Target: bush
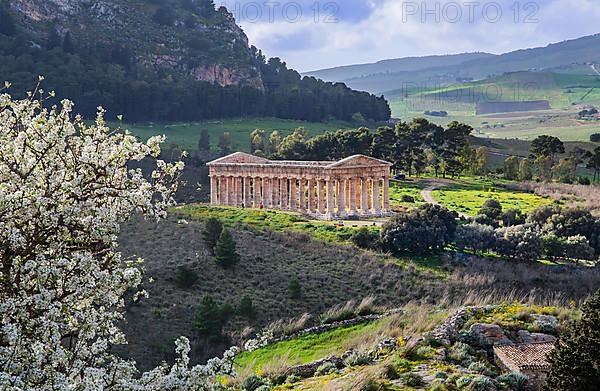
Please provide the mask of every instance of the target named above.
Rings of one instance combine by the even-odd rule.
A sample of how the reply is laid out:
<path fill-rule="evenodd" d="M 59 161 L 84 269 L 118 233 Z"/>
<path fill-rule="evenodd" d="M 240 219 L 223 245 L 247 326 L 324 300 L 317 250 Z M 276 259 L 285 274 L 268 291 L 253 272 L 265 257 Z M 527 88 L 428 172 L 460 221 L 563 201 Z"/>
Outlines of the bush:
<path fill-rule="evenodd" d="M 478 374 L 487 376 L 491 376 L 495 374 L 494 373 L 484 362 L 479 361 L 475 361 L 470 364 L 468 368 L 471 372 Z"/>
<path fill-rule="evenodd" d="M 369 229 L 365 227 L 363 227 L 352 234 L 351 238 L 351 242 L 359 248 L 372 249 L 376 248 L 379 237 L 378 232 Z"/>
<path fill-rule="evenodd" d="M 337 368 L 335 364 L 331 362 L 325 362 L 319 366 L 315 372 L 314 376 L 322 376 L 337 372 Z"/>
<path fill-rule="evenodd" d="M 356 317 L 355 309 L 356 303 L 353 301 L 349 301 L 344 305 L 336 305 L 320 315 L 320 320 L 322 324 L 327 324 L 351 319 Z"/>
<path fill-rule="evenodd" d="M 470 354 L 470 349 L 471 349 L 469 345 L 461 342 L 457 342 L 449 348 L 448 352 L 448 356 L 447 356 L 449 360 L 460 364 L 469 362 L 473 359 Z"/>
<path fill-rule="evenodd" d="M 218 339 L 222 336 L 222 329 L 224 325 L 229 319 L 231 315 L 232 309 L 230 305 L 226 304 L 221 307 L 218 305 L 210 295 L 205 295 L 201 300 L 196 310 L 194 318 L 194 327 L 202 337 Z"/>
<path fill-rule="evenodd" d="M 295 383 L 303 380 L 302 377 L 295 375 L 290 375 L 286 378 L 285 383 L 288 384 L 293 384 Z"/>
<path fill-rule="evenodd" d="M 188 289 L 192 287 L 199 278 L 198 274 L 194 271 L 185 266 L 179 266 L 176 271 L 175 279 L 177 286 L 183 289 Z"/>
<path fill-rule="evenodd" d="M 400 201 L 406 203 L 413 203 L 415 202 L 415 198 L 412 196 L 404 194 L 404 195 L 401 196 Z"/>
<path fill-rule="evenodd" d="M 510 209 L 501 214 L 501 218 L 503 225 L 506 227 L 524 224 L 526 220 L 526 216 L 518 209 Z"/>
<path fill-rule="evenodd" d="M 356 352 L 352 352 L 349 356 L 344 359 L 344 364 L 347 366 L 363 366 L 368 364 L 372 361 L 371 360 L 367 353 L 359 351 L 354 351 Z"/>
<path fill-rule="evenodd" d="M 397 253 L 406 251 L 418 254 L 440 251 L 454 239 L 457 227 L 457 214 L 441 206 L 428 204 L 417 209 L 396 216 L 384 225 L 382 233 L 382 244 L 384 248 L 392 252 Z"/>
<path fill-rule="evenodd" d="M 174 12 L 170 6 L 165 5 L 158 8 L 155 13 L 153 17 L 153 21 L 161 25 L 168 26 L 172 26 L 176 20 L 176 16 Z"/>
<path fill-rule="evenodd" d="M 497 240 L 495 249 L 498 254 L 522 261 L 536 261 L 540 259 L 543 253 L 544 248 L 543 241 L 533 227 L 525 225 L 501 228 L 496 230 Z"/>
<path fill-rule="evenodd" d="M 360 303 L 356 309 L 356 315 L 361 316 L 363 316 L 375 314 L 379 313 L 379 309 L 375 306 L 375 297 L 373 296 L 369 296 L 364 298 L 363 299 Z"/>
<path fill-rule="evenodd" d="M 476 253 L 483 253 L 493 248 L 495 244 L 496 238 L 494 228 L 488 225 L 483 225 L 475 222 L 458 226 L 455 238 L 455 245 L 462 250 L 468 249 L 472 250 Z"/>
<path fill-rule="evenodd" d="M 264 385 L 264 380 L 259 377 L 255 375 L 253 375 L 249 377 L 243 382 L 242 389 L 246 391 L 255 391 L 259 389 L 260 387 Z"/>
<path fill-rule="evenodd" d="M 412 373 L 407 373 L 400 376 L 400 379 L 403 385 L 411 387 L 421 387 L 424 385 L 424 381 L 421 375 L 414 373 L 410 372 Z"/>
<path fill-rule="evenodd" d="M 302 290 L 301 285 L 298 279 L 297 278 L 293 278 L 290 282 L 288 288 L 289 294 L 291 299 L 297 300 L 301 298 L 302 296 Z"/>
<path fill-rule="evenodd" d="M 512 373 L 505 374 L 498 377 L 496 379 L 497 382 L 509 388 L 510 391 L 523 391 L 527 389 L 527 384 L 528 380 L 529 380 L 527 376 L 519 372 L 510 372 Z"/>
<path fill-rule="evenodd" d="M 480 215 L 486 216 L 494 220 L 499 220 L 502 213 L 502 207 L 499 201 L 494 199 L 489 199 L 484 203 L 479 212 Z"/>

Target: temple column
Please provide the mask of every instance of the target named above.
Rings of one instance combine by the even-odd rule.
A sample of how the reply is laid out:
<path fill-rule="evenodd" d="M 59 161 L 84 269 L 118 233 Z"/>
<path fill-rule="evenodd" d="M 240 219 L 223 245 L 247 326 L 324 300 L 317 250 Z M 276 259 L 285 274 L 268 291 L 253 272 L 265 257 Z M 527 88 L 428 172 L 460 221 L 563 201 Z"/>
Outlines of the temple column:
<path fill-rule="evenodd" d="M 317 179 L 317 209 L 318 213 L 323 214 L 325 213 L 325 206 L 324 191 L 323 180 L 319 179 Z"/>
<path fill-rule="evenodd" d="M 390 183 L 389 176 L 388 178 L 387 176 L 383 178 L 383 211 L 387 213 L 391 211 L 390 205 L 389 188 L 389 181 Z"/>
<path fill-rule="evenodd" d="M 369 212 L 369 191 L 370 185 L 368 179 L 364 178 L 361 178 L 361 213 L 366 214 L 370 213 Z"/>
<path fill-rule="evenodd" d="M 235 180 L 236 191 L 235 204 L 236 207 L 241 207 L 243 203 L 243 178 L 241 177 L 236 177 Z"/>
<path fill-rule="evenodd" d="M 290 186 L 289 209 L 295 211 L 293 210 L 297 210 L 297 198 L 298 194 L 297 187 L 296 178 L 290 178 L 290 182 L 289 180 Z"/>
<path fill-rule="evenodd" d="M 337 205 L 338 214 L 341 216 L 346 216 L 346 199 L 347 187 L 346 180 L 341 178 L 338 182 Z"/>
<path fill-rule="evenodd" d="M 244 193 L 243 206 L 246 208 L 251 208 L 252 206 L 251 184 L 251 178 L 247 176 L 243 178 L 244 184 Z"/>
<path fill-rule="evenodd" d="M 332 217 L 335 213 L 334 207 L 334 191 L 333 180 L 328 178 L 325 182 L 326 184 L 326 210 L 328 217 Z"/>
<path fill-rule="evenodd" d="M 288 187 L 288 178 L 281 178 L 280 181 L 280 206 L 282 210 L 288 209 L 289 204 Z"/>
<path fill-rule="evenodd" d="M 315 205 L 315 182 L 314 178 L 309 178 L 308 181 L 308 190 L 307 188 L 308 194 L 308 210 L 309 212 L 313 212 L 316 210 Z"/>
<path fill-rule="evenodd" d="M 373 190 L 372 201 L 373 209 L 376 214 L 381 212 L 380 203 L 380 178 L 374 176 L 373 181 Z"/>
<path fill-rule="evenodd" d="M 211 176 L 210 179 L 210 201 L 212 206 L 214 206 L 218 205 L 218 180 L 216 176 Z"/>
<path fill-rule="evenodd" d="M 226 178 L 226 201 L 225 205 L 230 206 L 234 205 L 234 196 L 235 184 L 233 181 L 234 177 L 228 176 Z"/>
<path fill-rule="evenodd" d="M 299 199 L 298 210 L 301 211 L 305 211 L 306 209 L 306 196 L 305 179 L 300 177 L 299 182 Z"/>
<path fill-rule="evenodd" d="M 219 182 L 219 205 L 226 205 L 227 195 L 227 186 L 226 177 L 222 176 L 220 176 L 218 180 Z"/>
<path fill-rule="evenodd" d="M 356 185 L 357 180 L 354 178 L 348 181 L 350 190 L 349 193 L 350 197 L 349 204 L 352 216 L 357 214 L 357 198 Z"/>
<path fill-rule="evenodd" d="M 256 176 L 253 180 L 254 192 L 253 203 L 253 207 L 259 209 L 262 202 L 261 191 L 262 186 L 261 183 L 261 178 Z"/>
<path fill-rule="evenodd" d="M 271 189 L 272 197 L 271 204 L 273 208 L 279 208 L 280 206 L 280 202 L 279 185 L 280 181 L 279 178 L 271 178 Z"/>
<path fill-rule="evenodd" d="M 265 177 L 263 179 L 263 204 L 264 208 L 270 208 L 271 206 L 272 197 L 271 192 L 271 178 Z"/>

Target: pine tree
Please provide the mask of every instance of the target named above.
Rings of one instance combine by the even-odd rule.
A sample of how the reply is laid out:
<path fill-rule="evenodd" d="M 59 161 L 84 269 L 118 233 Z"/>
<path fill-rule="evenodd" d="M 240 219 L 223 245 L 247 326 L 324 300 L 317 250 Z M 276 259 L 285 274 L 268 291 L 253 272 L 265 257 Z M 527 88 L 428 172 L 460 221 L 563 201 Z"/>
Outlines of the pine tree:
<path fill-rule="evenodd" d="M 224 268 L 229 268 L 233 266 L 239 262 L 240 257 L 236 249 L 236 244 L 231 234 L 227 229 L 223 229 L 223 230 L 215 247 L 215 256 L 218 264 Z"/>
<path fill-rule="evenodd" d="M 582 318 L 576 321 L 560 339 L 549 358 L 551 369 L 546 382 L 545 390 L 549 391 L 559 390 L 584 391 L 596 389 L 600 378 L 600 289 L 582 306 Z"/>
<path fill-rule="evenodd" d="M 213 251 L 220 237 L 223 230 L 222 223 L 218 219 L 214 218 L 209 218 L 206 223 L 205 228 L 203 235 L 204 240 L 207 246 Z"/>
<path fill-rule="evenodd" d="M 290 281 L 288 289 L 289 290 L 290 298 L 297 300 L 301 298 L 302 294 L 301 289 L 302 291 L 301 285 L 298 279 L 294 278 Z"/>
<path fill-rule="evenodd" d="M 210 295 L 206 295 L 201 300 L 196 310 L 194 321 L 194 326 L 200 335 L 204 337 L 217 337 L 221 335 L 222 328 L 223 324 L 222 319 L 221 312 L 218 305 Z"/>
<path fill-rule="evenodd" d="M 256 309 L 255 309 L 251 298 L 247 296 L 245 296 L 241 299 L 240 304 L 238 310 L 238 314 L 247 318 L 253 321 L 256 317 Z"/>

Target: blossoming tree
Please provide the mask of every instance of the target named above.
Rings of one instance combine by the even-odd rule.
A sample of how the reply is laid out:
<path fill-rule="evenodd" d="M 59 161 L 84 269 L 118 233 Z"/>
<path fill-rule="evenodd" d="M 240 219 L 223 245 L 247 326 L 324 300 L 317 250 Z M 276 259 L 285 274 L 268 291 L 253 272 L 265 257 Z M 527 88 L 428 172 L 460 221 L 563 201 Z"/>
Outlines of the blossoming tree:
<path fill-rule="evenodd" d="M 164 137 L 154 137 L 143 144 L 127 133 L 109 131 L 100 108 L 94 125 L 87 126 L 79 116 L 72 116 L 72 103 L 64 100 L 60 108 L 45 109 L 37 94 L 30 94 L 28 99 L 16 100 L 3 93 L 0 99 L 0 378 L 0 389 L 144 389 L 210 389 L 212 376 L 232 371 L 233 350 L 227 351 L 223 359 L 213 359 L 203 366 L 189 367 L 189 341 L 181 337 L 175 344 L 179 357 L 171 368 L 165 365 L 146 373 L 138 373 L 134 363 L 111 354 L 111 346 L 126 343 L 125 337 L 117 325 L 123 318 L 126 291 L 136 299 L 141 296 L 142 260 L 122 258 L 116 243 L 120 225 L 136 212 L 152 218 L 162 218 L 173 201 L 172 197 L 183 163 L 168 164 L 158 158 Z M 155 167 L 151 175 L 146 175 L 134 164 L 145 159 L 154 161 Z"/>

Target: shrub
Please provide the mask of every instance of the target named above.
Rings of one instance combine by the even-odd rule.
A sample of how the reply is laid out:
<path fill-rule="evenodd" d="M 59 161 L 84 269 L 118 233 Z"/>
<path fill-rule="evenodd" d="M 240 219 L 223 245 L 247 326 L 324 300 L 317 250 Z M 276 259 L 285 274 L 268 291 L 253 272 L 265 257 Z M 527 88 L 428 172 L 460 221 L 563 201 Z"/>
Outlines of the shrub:
<path fill-rule="evenodd" d="M 421 375 L 415 373 L 409 372 L 411 373 L 406 373 L 400 376 L 400 379 L 402 383 L 403 384 L 410 387 L 420 387 L 424 385 L 424 381 Z"/>
<path fill-rule="evenodd" d="M 525 261 L 536 261 L 541 258 L 544 249 L 543 242 L 539 235 L 532 227 L 525 225 L 518 225 L 520 226 L 507 227 L 496 230 L 497 240 L 495 250 L 501 255 L 518 260 Z"/>
<path fill-rule="evenodd" d="M 416 353 L 418 357 L 426 359 L 430 358 L 434 355 L 436 354 L 436 350 L 430 346 L 422 346 L 417 349 Z"/>
<path fill-rule="evenodd" d="M 238 314 L 251 320 L 254 320 L 256 317 L 256 310 L 253 305 L 253 303 L 250 297 L 246 296 L 244 296 L 241 300 L 238 309 Z"/>
<path fill-rule="evenodd" d="M 494 383 L 489 377 L 482 376 L 478 376 L 473 378 L 469 385 L 467 386 L 467 390 L 472 391 L 489 391 L 496 390 Z"/>
<path fill-rule="evenodd" d="M 158 8 L 155 13 L 153 17 L 153 21 L 161 25 L 168 26 L 172 26 L 176 20 L 176 16 L 174 12 L 170 6 L 165 5 Z"/>
<path fill-rule="evenodd" d="M 527 384 L 528 380 L 529 380 L 527 376 L 519 372 L 510 372 L 512 373 L 505 374 L 498 377 L 496 379 L 497 382 L 504 385 L 509 388 L 510 391 L 523 391 L 527 389 Z"/>
<path fill-rule="evenodd" d="M 335 364 L 331 362 L 325 362 L 319 366 L 315 372 L 314 376 L 322 376 L 337 372 L 337 368 Z"/>
<path fill-rule="evenodd" d="M 288 288 L 289 294 L 291 299 L 297 300 L 301 298 L 302 296 L 302 290 L 301 285 L 298 279 L 297 278 L 293 278 L 290 282 Z"/>
<path fill-rule="evenodd" d="M 484 225 L 474 222 L 469 224 L 458 226 L 455 238 L 455 244 L 460 250 L 469 249 L 481 253 L 489 250 L 494 247 L 495 241 L 496 240 L 494 228 L 488 225 Z"/>
<path fill-rule="evenodd" d="M 502 213 L 501 217 L 500 217 L 504 226 L 506 227 L 524 224 L 526 220 L 526 216 L 518 209 L 510 209 Z"/>
<path fill-rule="evenodd" d="M 384 225 L 381 238 L 382 244 L 384 248 L 392 252 L 397 253 L 406 251 L 418 254 L 440 251 L 454 239 L 457 227 L 457 215 L 442 206 L 428 204 L 409 212 L 397 215 Z"/>
<path fill-rule="evenodd" d="M 479 361 L 475 361 L 470 364 L 468 368 L 469 370 L 470 371 L 477 374 L 489 376 L 493 376 L 494 372 L 483 362 Z"/>
<path fill-rule="evenodd" d="M 223 229 L 223 230 L 215 247 L 215 257 L 217 261 L 217 264 L 224 268 L 230 268 L 239 262 L 240 258 L 239 254 L 237 253 L 236 244 L 231 234 L 227 229 Z"/>
<path fill-rule="evenodd" d="M 373 231 L 365 227 L 361 227 L 360 229 L 353 233 L 350 240 L 355 245 L 360 248 L 373 249 L 377 247 L 377 243 L 379 238 L 379 234 L 375 231 Z"/>
<path fill-rule="evenodd" d="M 489 199 L 484 203 L 479 212 L 479 214 L 489 217 L 490 219 L 497 220 L 499 219 L 502 213 L 502 207 L 499 201 L 494 199 Z"/>
<path fill-rule="evenodd" d="M 415 202 L 415 198 L 412 196 L 404 194 L 404 195 L 401 196 L 400 201 L 406 203 L 413 203 Z"/>
<path fill-rule="evenodd" d="M 344 364 L 347 366 L 363 366 L 368 364 L 372 361 L 371 360 L 367 353 L 359 351 L 353 351 L 349 356 L 344 359 Z"/>
<path fill-rule="evenodd" d="M 469 362 L 472 358 L 470 354 L 470 346 L 467 344 L 461 342 L 457 342 L 449 348 L 448 353 L 448 360 L 458 363 L 462 363 Z"/>
<path fill-rule="evenodd" d="M 288 336 L 293 334 L 306 328 L 309 322 L 312 318 L 311 314 L 305 313 L 298 318 L 291 319 L 287 320 L 280 320 L 273 322 L 266 327 L 266 331 L 271 333 L 275 336 Z"/>
<path fill-rule="evenodd" d="M 295 375 L 290 375 L 286 378 L 285 383 L 288 384 L 293 384 L 297 382 L 302 381 L 302 377 Z"/>
<path fill-rule="evenodd" d="M 179 266 L 176 271 L 175 279 L 177 286 L 183 289 L 188 289 L 192 287 L 199 278 L 198 274 L 194 271 L 185 266 Z"/>
<path fill-rule="evenodd" d="M 248 391 L 255 391 L 259 389 L 260 387 L 264 385 L 264 380 L 259 377 L 255 375 L 253 375 L 245 379 L 242 386 L 243 390 Z"/>

